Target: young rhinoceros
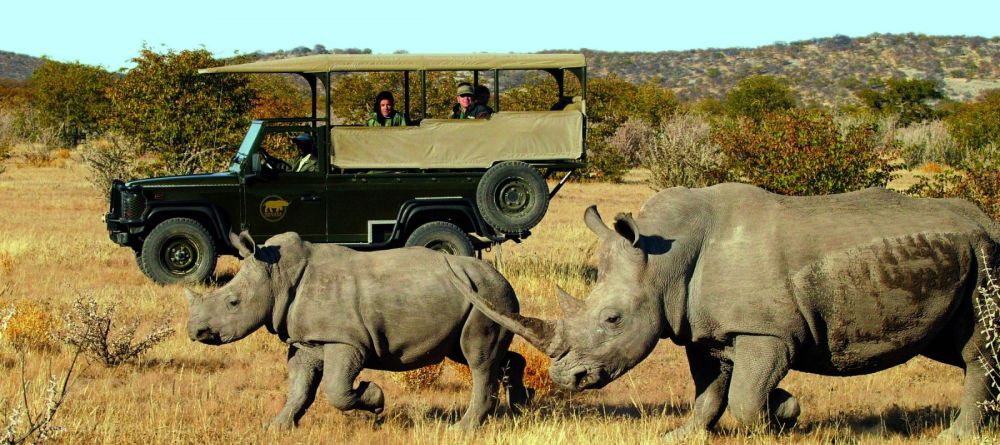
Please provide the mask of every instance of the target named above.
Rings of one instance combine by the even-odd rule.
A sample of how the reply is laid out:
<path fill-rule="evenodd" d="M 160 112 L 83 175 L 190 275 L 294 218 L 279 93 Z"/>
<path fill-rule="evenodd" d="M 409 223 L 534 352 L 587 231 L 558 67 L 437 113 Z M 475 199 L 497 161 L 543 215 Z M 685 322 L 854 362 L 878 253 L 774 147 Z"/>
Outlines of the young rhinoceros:
<path fill-rule="evenodd" d="M 228 284 L 201 297 L 188 289 L 190 339 L 215 346 L 239 340 L 263 326 L 288 344 L 289 390 L 286 404 L 271 424 L 282 427 L 294 427 L 313 401 L 321 379 L 326 374 L 324 389 L 328 401 L 342 411 L 357 409 L 380 413 L 384 406 L 383 392 L 377 384 L 362 381 L 356 388 L 353 383 L 363 368 L 393 371 L 406 371 L 437 363 L 446 357 L 470 367 L 473 381 L 470 404 L 457 426 L 464 429 L 477 428 L 494 407 L 502 370 L 507 370 L 508 400 L 513 407 L 527 403 L 528 395 L 522 383 L 524 358 L 507 350 L 513 335 L 471 306 L 457 286 L 471 286 L 479 294 L 509 311 L 518 311 L 516 296 L 508 281 L 488 264 L 472 258 L 447 255 L 420 247 L 361 253 L 339 245 L 305 243 L 295 232 L 276 235 L 258 247 L 246 232 L 230 235 L 230 240 L 243 259 L 238 273 Z"/>

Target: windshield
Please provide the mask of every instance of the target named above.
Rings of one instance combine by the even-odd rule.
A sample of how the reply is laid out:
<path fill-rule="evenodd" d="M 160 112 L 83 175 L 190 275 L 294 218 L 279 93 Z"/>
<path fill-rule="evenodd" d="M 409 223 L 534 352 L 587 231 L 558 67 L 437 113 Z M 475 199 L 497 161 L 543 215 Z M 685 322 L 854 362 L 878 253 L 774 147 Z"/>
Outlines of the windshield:
<path fill-rule="evenodd" d="M 232 158 L 228 171 L 232 172 L 239 173 L 243 162 L 247 159 L 263 127 L 263 122 L 258 121 L 254 121 L 251 125 L 238 151 Z"/>

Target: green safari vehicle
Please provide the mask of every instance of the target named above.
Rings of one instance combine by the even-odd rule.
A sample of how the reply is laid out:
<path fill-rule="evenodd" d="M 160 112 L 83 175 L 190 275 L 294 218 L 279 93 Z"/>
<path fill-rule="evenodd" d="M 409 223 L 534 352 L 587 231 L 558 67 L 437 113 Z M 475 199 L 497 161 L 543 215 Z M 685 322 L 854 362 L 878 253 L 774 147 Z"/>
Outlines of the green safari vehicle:
<path fill-rule="evenodd" d="M 160 284 L 202 282 L 212 275 L 218 255 L 235 254 L 227 233 L 247 230 L 257 243 L 287 230 L 297 232 L 304 240 L 316 243 L 336 243 L 364 251 L 418 245 L 458 255 L 475 255 L 496 243 L 524 240 L 545 215 L 548 203 L 574 171 L 586 165 L 586 62 L 582 54 L 346 55 L 334 53 L 201 69 L 200 73 L 294 73 L 304 78 L 312 93 L 312 112 L 310 117 L 253 120 L 226 172 L 116 181 L 110 191 L 110 208 L 105 218 L 111 241 L 134 250 L 140 270 Z M 327 111 L 338 98 L 331 96 L 331 85 L 347 73 L 359 72 L 402 72 L 405 127 L 373 127 L 336 122 Z M 457 119 L 427 115 L 428 73 L 472 72 L 473 85 L 492 82 L 494 113 L 487 119 Z M 526 70 L 547 73 L 555 79 L 551 111 L 508 111 L 502 109 L 501 73 Z M 298 171 L 290 159 L 282 159 L 272 147 L 297 137 L 311 144 L 316 157 L 312 171 Z M 567 73 L 575 76 L 574 95 L 567 96 Z M 557 181 L 550 191 L 547 179 Z"/>

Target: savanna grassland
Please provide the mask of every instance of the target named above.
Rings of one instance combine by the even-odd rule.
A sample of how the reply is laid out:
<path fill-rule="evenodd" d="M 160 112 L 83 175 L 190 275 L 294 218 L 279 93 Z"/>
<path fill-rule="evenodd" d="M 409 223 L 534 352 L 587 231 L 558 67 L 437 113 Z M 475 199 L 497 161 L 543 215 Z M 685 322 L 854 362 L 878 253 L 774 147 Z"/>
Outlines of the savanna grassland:
<path fill-rule="evenodd" d="M 322 393 L 294 432 L 267 430 L 263 425 L 280 410 L 285 398 L 285 346 L 263 330 L 233 344 L 215 347 L 190 342 L 185 333 L 186 313 L 182 287 L 159 287 L 140 274 L 131 252 L 110 242 L 100 217 L 107 210 L 102 196 L 87 183 L 87 169 L 71 156 L 62 166 L 40 167 L 9 165 L 0 182 L 0 305 L 14 303 L 20 308 L 36 308 L 34 324 L 40 332 L 36 342 L 16 350 L 5 336 L 0 338 L 0 408 L 6 413 L 21 402 L 21 363 L 32 403 L 39 403 L 48 376 L 65 370 L 72 356 L 71 349 L 41 333 L 60 329 L 61 317 L 78 297 L 91 297 L 103 304 L 118 303 L 117 317 L 141 319 L 140 334 L 163 319 L 177 331 L 134 363 L 112 368 L 82 358 L 55 423 L 65 429 L 57 443 L 328 443 L 413 444 L 463 443 L 532 444 L 613 444 L 658 443 L 663 433 L 681 424 L 694 394 L 683 351 L 668 341 L 662 342 L 647 360 L 605 389 L 579 394 L 544 393 L 523 417 L 512 417 L 502 410 L 477 433 L 468 434 L 447 429 L 465 408 L 469 389 L 458 367 L 446 366 L 438 382 L 425 390 L 407 390 L 387 373 L 365 371 L 360 378 L 378 382 L 386 391 L 387 410 L 378 422 L 369 414 L 341 413 L 326 403 Z M 922 358 L 878 374 L 849 378 L 818 377 L 793 372 L 781 385 L 798 396 L 804 410 L 797 428 L 780 435 L 744 435 L 727 413 L 708 440 L 714 443 L 918 443 L 934 438 L 955 414 L 961 391 L 961 371 Z M 596 276 L 592 254 L 597 242 L 581 221 L 584 207 L 595 202 L 606 219 L 618 212 L 636 212 L 643 201 L 654 193 L 647 185 L 634 181 L 624 184 L 568 184 L 551 204 L 547 217 L 521 245 L 503 245 L 499 267 L 517 289 L 525 314 L 556 317 L 555 283 L 578 296 L 585 295 Z M 221 261 L 216 274 L 233 275 L 237 266 L 232 258 Z M 517 340 L 514 347 L 528 349 Z"/>

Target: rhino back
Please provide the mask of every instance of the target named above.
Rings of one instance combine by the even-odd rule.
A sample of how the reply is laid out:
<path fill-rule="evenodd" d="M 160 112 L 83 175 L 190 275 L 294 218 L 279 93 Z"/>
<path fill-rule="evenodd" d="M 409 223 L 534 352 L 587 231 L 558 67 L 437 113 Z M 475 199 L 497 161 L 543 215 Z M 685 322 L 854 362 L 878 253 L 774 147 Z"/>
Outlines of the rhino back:
<path fill-rule="evenodd" d="M 366 350 L 370 355 L 368 368 L 393 370 L 410 369 L 438 361 L 456 347 L 465 321 L 472 307 L 452 284 L 454 274 L 446 262 L 445 255 L 422 248 L 409 248 L 378 252 L 359 252 L 333 245 L 314 245 L 311 258 L 289 311 L 288 329 L 290 340 L 308 343 L 347 343 Z"/>
<path fill-rule="evenodd" d="M 747 333 L 783 337 L 799 359 L 794 366 L 807 371 L 834 374 L 848 374 L 884 368 L 909 359 L 948 322 L 963 300 L 969 298 L 977 276 L 976 249 L 995 250 L 994 231 L 966 207 L 952 201 L 910 198 L 878 188 L 838 195 L 810 197 L 781 197 L 751 186 L 731 184 L 689 191 L 686 201 L 702 202 L 704 223 L 696 228 L 704 236 L 687 291 L 686 314 L 692 341 L 707 340 L 724 343 L 734 335 Z M 658 218 L 669 212 L 657 211 L 684 194 L 675 191 L 646 206 Z M 673 221 L 646 222 L 645 226 L 672 227 Z"/>

